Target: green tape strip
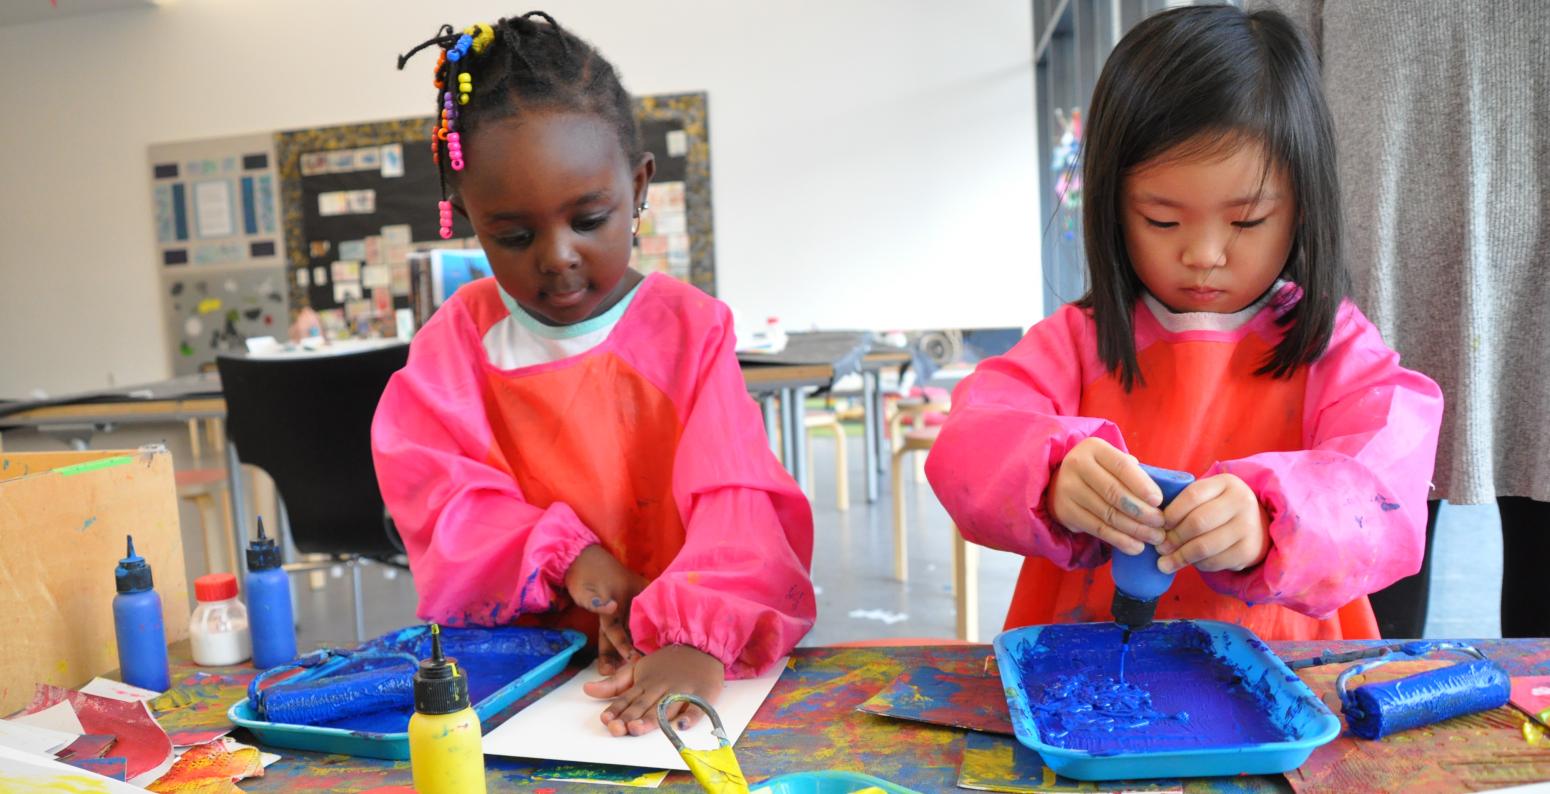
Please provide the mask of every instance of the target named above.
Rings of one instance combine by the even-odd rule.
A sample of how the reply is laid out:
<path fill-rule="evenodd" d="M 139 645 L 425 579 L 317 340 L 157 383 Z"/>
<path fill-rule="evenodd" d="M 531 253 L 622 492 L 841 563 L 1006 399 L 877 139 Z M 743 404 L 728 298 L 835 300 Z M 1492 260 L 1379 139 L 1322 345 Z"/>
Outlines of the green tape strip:
<path fill-rule="evenodd" d="M 69 476 L 128 464 L 133 462 L 133 456 L 116 456 L 58 468 L 52 471 L 60 476 Z"/>

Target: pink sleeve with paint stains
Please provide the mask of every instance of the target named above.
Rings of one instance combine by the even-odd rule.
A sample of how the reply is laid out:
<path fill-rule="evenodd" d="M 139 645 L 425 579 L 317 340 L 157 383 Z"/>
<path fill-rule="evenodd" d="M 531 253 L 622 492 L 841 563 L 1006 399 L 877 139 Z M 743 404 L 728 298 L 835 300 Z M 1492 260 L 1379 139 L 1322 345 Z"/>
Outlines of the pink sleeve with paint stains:
<path fill-rule="evenodd" d="M 677 644 L 692 646 L 724 662 L 729 678 L 753 677 L 790 652 L 816 620 L 816 605 L 809 570 L 813 547 L 813 519 L 807 499 L 772 454 L 757 407 L 750 397 L 736 358 L 730 312 L 721 304 L 697 292 L 680 293 L 686 305 L 674 313 L 697 326 L 687 337 L 700 347 L 700 355 L 682 357 L 697 362 L 693 369 L 679 365 L 671 372 L 664 362 L 647 360 L 660 345 L 633 345 L 632 361 L 675 395 L 683 425 L 673 472 L 673 493 L 685 522 L 685 543 L 670 565 L 633 602 L 630 621 L 631 635 L 642 653 Z"/>
<path fill-rule="evenodd" d="M 1056 523 L 1047 511 L 1046 494 L 1053 473 L 1073 446 L 1089 437 L 1098 436 L 1121 450 L 1127 449 L 1117 426 L 1106 420 L 1076 416 L 1086 372 L 1100 371 L 1090 317 L 1070 304 L 1036 325 L 1007 354 L 985 360 L 953 392 L 953 407 L 926 462 L 926 474 L 937 496 L 968 541 L 1028 556 L 1042 556 L 1064 569 L 1097 566 L 1107 559 L 1108 547 L 1089 535 L 1070 532 Z"/>
<path fill-rule="evenodd" d="M 392 377 L 378 405 L 372 429 L 373 455 L 382 496 L 403 540 L 420 598 L 418 617 L 458 626 L 472 620 L 485 625 L 505 622 L 519 614 L 549 611 L 563 590 L 565 573 L 581 551 L 599 540 L 568 506 L 558 502 L 543 510 L 528 503 L 510 474 L 486 462 L 494 443 L 482 396 L 480 380 L 485 353 L 462 302 L 454 295 L 414 337 L 407 366 Z"/>
<path fill-rule="evenodd" d="M 1428 377 L 1400 366 L 1398 354 L 1386 346 L 1376 329 L 1350 301 L 1342 305 L 1328 351 L 1309 368 L 1303 420 L 1305 450 L 1264 453 L 1215 464 L 1204 476 L 1228 472 L 1240 477 L 1253 489 L 1271 516 L 1271 548 L 1264 563 L 1247 571 L 1202 574 L 1211 588 L 1251 603 L 1277 603 L 1318 619 L 1419 569 L 1424 548 L 1427 505 L 1443 406 L 1440 388 Z"/>

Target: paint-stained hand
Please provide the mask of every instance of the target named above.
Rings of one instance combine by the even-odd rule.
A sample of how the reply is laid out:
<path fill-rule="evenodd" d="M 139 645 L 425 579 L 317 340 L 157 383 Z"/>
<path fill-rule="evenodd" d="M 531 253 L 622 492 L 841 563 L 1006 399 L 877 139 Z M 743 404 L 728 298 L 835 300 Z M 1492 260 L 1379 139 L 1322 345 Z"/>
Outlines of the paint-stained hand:
<path fill-rule="evenodd" d="M 1056 470 L 1048 494 L 1049 513 L 1058 523 L 1072 531 L 1090 534 L 1130 554 L 1139 554 L 1144 543 L 1157 544 L 1163 540 L 1164 513 L 1158 508 L 1162 501 L 1161 491 L 1140 466 L 1138 461 L 1102 439 L 1090 437 L 1072 447 Z"/>
<path fill-rule="evenodd" d="M 612 675 L 624 665 L 640 656 L 629 635 L 629 614 L 632 601 L 647 585 L 647 580 L 625 567 L 610 553 L 599 544 L 583 549 L 566 573 L 565 582 L 569 594 L 575 603 L 599 616 L 599 668 L 606 675 Z"/>
<path fill-rule="evenodd" d="M 619 669 L 610 677 L 583 685 L 588 696 L 612 701 L 600 717 L 613 736 L 641 735 L 657 729 L 656 708 L 664 696 L 675 693 L 694 694 L 713 705 L 724 687 L 725 667 L 718 659 L 690 646 L 675 645 L 665 647 Z M 703 717 L 703 712 L 689 704 L 678 702 L 668 708 L 668 718 L 679 731 L 691 727 Z"/>
<path fill-rule="evenodd" d="M 1157 547 L 1161 557 L 1158 563 L 1159 570 L 1170 573 L 1192 564 L 1202 571 L 1240 571 L 1257 565 L 1265 559 L 1269 549 L 1268 519 L 1255 493 L 1243 480 L 1233 474 L 1221 474 L 1193 482 L 1165 509 L 1167 539 Z"/>

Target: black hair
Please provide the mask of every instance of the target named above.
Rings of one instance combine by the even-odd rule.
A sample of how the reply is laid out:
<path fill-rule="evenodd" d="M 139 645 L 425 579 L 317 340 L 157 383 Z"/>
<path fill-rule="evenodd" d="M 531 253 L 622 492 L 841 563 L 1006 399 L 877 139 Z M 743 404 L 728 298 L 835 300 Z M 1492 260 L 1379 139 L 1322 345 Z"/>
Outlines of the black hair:
<path fill-rule="evenodd" d="M 1300 287 L 1301 299 L 1283 309 L 1277 320 L 1285 332 L 1256 374 L 1286 377 L 1320 357 L 1329 344 L 1340 302 L 1350 292 L 1349 277 L 1341 255 L 1341 220 L 1332 122 L 1321 90 L 1319 65 L 1307 39 L 1285 15 L 1272 10 L 1247 12 L 1232 6 L 1193 6 L 1167 10 L 1144 20 L 1123 37 L 1105 63 L 1094 91 L 1086 121 L 1082 168 L 1084 237 L 1090 288 L 1077 305 L 1091 311 L 1097 328 L 1099 356 L 1128 392 L 1140 376 L 1132 324 L 1133 306 L 1144 290 L 1128 256 L 1121 220 L 1123 179 L 1137 167 L 1181 145 L 1185 155 L 1227 152 L 1240 145 L 1262 145 L 1269 167 L 1278 166 L 1287 173 L 1299 214 L 1291 250 L 1282 276 Z"/>
<path fill-rule="evenodd" d="M 594 46 L 559 25 L 549 14 L 537 10 L 513 17 L 503 18 L 492 25 L 476 25 L 459 34 L 449 25 L 443 25 L 438 34 L 397 59 L 400 70 L 417 51 L 438 44 L 442 49 L 442 59 L 436 66 L 437 129 L 441 129 L 444 91 L 450 91 L 456 104 L 452 130 L 466 137 L 486 122 L 537 110 L 568 110 L 598 115 L 612 126 L 631 165 L 638 163 L 644 151 L 631 100 L 614 67 Z M 448 141 L 433 129 L 433 144 L 444 185 L 453 159 Z M 465 105 L 458 100 L 460 74 L 469 74 L 472 87 Z M 457 59 L 449 57 L 464 37 L 471 39 Z"/>

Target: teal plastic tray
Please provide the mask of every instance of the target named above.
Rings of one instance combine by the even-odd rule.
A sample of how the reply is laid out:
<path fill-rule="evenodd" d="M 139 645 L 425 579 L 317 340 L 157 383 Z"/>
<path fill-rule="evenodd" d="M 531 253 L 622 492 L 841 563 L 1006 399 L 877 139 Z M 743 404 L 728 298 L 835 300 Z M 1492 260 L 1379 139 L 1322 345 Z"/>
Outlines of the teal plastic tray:
<path fill-rule="evenodd" d="M 244 698 L 230 707 L 228 717 L 233 723 L 251 731 L 262 744 L 276 747 L 393 760 L 405 760 L 409 758 L 408 732 L 378 733 L 331 728 L 268 722 L 260 719 L 248 699 Z M 543 662 L 475 704 L 474 708 L 485 728 L 491 727 L 487 723 L 503 710 L 561 671 L 572 657 L 587 642 L 583 634 L 566 629 L 563 634 L 570 643 Z"/>
<path fill-rule="evenodd" d="M 818 771 L 783 775 L 750 787 L 751 794 L 850 794 L 870 788 L 880 789 L 888 794 L 920 794 L 915 791 L 872 776 L 854 772 L 832 771 Z"/>
<path fill-rule="evenodd" d="M 1293 671 L 1250 631 L 1237 625 L 1204 620 L 1191 622 L 1211 639 L 1212 653 L 1236 668 L 1246 682 L 1265 682 L 1272 696 L 1274 713 L 1290 715 L 1283 726 L 1294 737 L 1287 741 L 1160 751 L 1119 752 L 1103 755 L 1051 745 L 1042 741 L 1032 715 L 1028 685 L 1022 678 L 1014 651 L 1025 643 L 1036 643 L 1045 626 L 1024 627 L 999 634 L 993 643 L 1017 740 L 1039 754 L 1047 766 L 1060 775 L 1080 780 L 1125 780 L 1285 773 L 1303 764 L 1314 749 L 1334 739 L 1342 728 L 1339 720 Z"/>

